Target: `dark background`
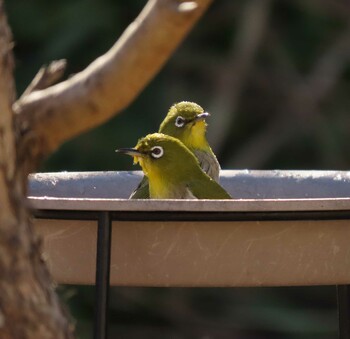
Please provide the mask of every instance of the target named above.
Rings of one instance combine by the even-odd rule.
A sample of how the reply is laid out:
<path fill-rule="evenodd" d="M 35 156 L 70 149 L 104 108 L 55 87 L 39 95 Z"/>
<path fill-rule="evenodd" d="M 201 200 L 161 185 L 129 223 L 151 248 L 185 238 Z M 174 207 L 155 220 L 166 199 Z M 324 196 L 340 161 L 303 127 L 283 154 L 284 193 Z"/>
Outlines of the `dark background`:
<path fill-rule="evenodd" d="M 350 164 L 349 146 L 350 62 L 350 4 L 345 0 L 221 0 L 215 2 L 163 69 L 134 102 L 120 114 L 105 124 L 65 144 L 43 164 L 41 171 L 87 171 L 136 169 L 129 158 L 115 155 L 115 148 L 135 146 L 138 138 L 156 130 L 172 103 L 184 100 L 195 101 L 212 114 L 209 122 L 208 137 L 223 168 L 282 169 L 326 169 L 347 170 Z M 111 296 L 110 338 L 272 338 L 336 338 L 337 320 L 334 287 L 298 288 L 210 289 L 113 288 Z M 56 59 L 64 58 L 68 60 L 67 76 L 80 71 L 109 48 L 144 6 L 145 1 L 89 0 L 7 0 L 6 5 L 15 41 L 17 94 L 22 92 L 42 65 Z M 60 286 L 59 290 L 63 298 L 70 306 L 77 323 L 79 338 L 91 338 L 93 307 L 93 287 Z"/>

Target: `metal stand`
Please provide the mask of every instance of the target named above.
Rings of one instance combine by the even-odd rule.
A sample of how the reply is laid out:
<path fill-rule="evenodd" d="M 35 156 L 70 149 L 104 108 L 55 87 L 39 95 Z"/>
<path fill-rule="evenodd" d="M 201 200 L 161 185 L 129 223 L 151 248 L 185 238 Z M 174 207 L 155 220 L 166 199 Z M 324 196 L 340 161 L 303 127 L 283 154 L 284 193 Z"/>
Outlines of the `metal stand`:
<path fill-rule="evenodd" d="M 350 339 L 350 292 L 349 285 L 337 285 L 337 298 L 338 308 L 339 330 L 339 339 Z"/>
<path fill-rule="evenodd" d="M 97 243 L 96 271 L 95 302 L 95 311 L 94 334 L 94 339 L 107 339 L 107 326 L 109 285 L 110 269 L 111 238 L 111 219 L 110 212 L 99 212 L 98 220 Z"/>

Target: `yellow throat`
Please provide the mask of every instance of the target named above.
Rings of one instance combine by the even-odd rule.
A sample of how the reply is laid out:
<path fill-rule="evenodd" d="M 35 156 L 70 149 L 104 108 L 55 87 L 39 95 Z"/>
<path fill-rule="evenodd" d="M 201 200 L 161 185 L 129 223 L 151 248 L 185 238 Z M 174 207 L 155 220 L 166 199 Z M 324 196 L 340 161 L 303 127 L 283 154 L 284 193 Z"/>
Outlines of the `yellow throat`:
<path fill-rule="evenodd" d="M 183 143 L 189 148 L 193 150 L 193 149 L 206 150 L 210 148 L 206 139 L 206 126 L 207 126 L 206 122 L 202 120 L 195 123 L 191 128 L 190 133 L 187 133 L 184 137 Z"/>
<path fill-rule="evenodd" d="M 169 196 L 169 192 L 172 192 L 173 188 L 167 182 L 163 180 L 163 177 L 156 166 L 150 166 L 146 158 L 138 157 L 134 157 L 134 164 L 139 163 L 145 175 L 148 177 L 150 185 L 150 196 L 154 198 L 158 198 L 160 199 Z"/>

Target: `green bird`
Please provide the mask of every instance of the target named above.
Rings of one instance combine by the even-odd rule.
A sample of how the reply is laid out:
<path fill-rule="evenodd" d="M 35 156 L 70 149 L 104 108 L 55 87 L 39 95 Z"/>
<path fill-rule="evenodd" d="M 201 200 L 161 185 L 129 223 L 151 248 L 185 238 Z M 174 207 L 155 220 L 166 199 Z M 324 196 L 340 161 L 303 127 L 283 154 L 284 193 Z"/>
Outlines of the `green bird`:
<path fill-rule="evenodd" d="M 127 154 L 134 157 L 134 163 L 139 163 L 144 173 L 148 177 L 149 183 L 149 194 L 151 199 L 231 199 L 231 196 L 214 180 L 205 173 L 201 168 L 198 161 L 191 151 L 180 141 L 173 137 L 160 133 L 154 133 L 140 139 L 135 148 L 122 148 L 115 151 Z"/>
<path fill-rule="evenodd" d="M 220 165 L 206 138 L 206 132 L 207 124 L 205 120 L 210 114 L 204 111 L 202 107 L 195 103 L 184 101 L 175 104 L 170 108 L 167 115 L 161 124 L 158 132 L 161 133 L 172 136 L 180 140 L 196 156 L 203 171 L 216 181 L 219 182 Z M 149 190 L 147 177 L 144 177 L 135 191 L 131 194 L 130 199 L 145 199 L 149 198 Z"/>

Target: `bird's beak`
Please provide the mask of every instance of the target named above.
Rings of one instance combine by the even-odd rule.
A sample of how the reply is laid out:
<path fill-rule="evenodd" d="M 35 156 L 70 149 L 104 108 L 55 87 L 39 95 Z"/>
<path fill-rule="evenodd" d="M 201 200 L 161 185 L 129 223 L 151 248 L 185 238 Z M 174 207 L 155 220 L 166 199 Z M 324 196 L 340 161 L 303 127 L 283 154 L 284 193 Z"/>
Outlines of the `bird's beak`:
<path fill-rule="evenodd" d="M 114 151 L 116 152 L 126 154 L 131 155 L 129 156 L 139 157 L 143 156 L 143 153 L 142 153 L 136 149 L 132 148 L 121 148 Z"/>
<path fill-rule="evenodd" d="M 116 152 L 129 155 L 133 157 L 134 159 L 134 164 L 138 163 L 139 158 L 144 156 L 144 154 L 136 149 L 134 148 L 121 148 L 114 151 Z"/>
<path fill-rule="evenodd" d="M 209 114 L 211 113 L 205 112 L 201 113 L 196 115 L 198 116 L 196 116 L 195 121 L 199 121 L 204 120 L 211 115 Z"/>

